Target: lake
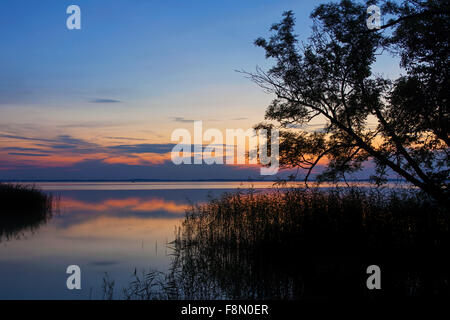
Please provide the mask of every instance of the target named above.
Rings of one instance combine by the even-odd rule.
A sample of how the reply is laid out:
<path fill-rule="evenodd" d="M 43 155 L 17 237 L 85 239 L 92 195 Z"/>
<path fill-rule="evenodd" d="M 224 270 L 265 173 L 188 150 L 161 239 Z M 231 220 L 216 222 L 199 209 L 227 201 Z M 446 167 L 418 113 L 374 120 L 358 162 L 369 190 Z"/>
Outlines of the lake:
<path fill-rule="evenodd" d="M 10 240 L 0 239 L 0 299 L 102 299 L 102 280 L 105 274 L 115 280 L 117 293 L 130 282 L 132 273 L 152 269 L 166 271 L 170 263 L 170 251 L 167 247 L 167 243 L 174 240 L 175 228 L 184 219 L 184 210 L 191 203 L 206 201 L 209 196 L 217 196 L 227 191 L 253 186 L 256 190 L 272 187 L 273 182 L 256 182 L 242 184 L 238 182 L 212 182 L 102 183 L 35 183 L 39 188 L 60 197 L 59 210 L 47 224 L 32 232 L 25 232 Z M 82 278 L 82 290 L 67 290 L 66 285 L 66 268 L 70 265 L 77 265 L 81 268 Z"/>
<path fill-rule="evenodd" d="M 190 204 L 207 201 L 209 197 L 218 196 L 225 192 L 252 187 L 258 191 L 265 190 L 273 186 L 273 182 L 148 182 L 144 183 L 118 182 L 48 183 L 35 183 L 39 188 L 60 198 L 58 211 L 49 222 L 33 231 L 26 231 L 10 239 L 0 239 L 0 299 L 102 299 L 102 282 L 105 274 L 115 281 L 115 291 L 118 299 L 123 288 L 129 284 L 134 271 L 140 272 L 154 269 L 165 272 L 169 268 L 171 260 L 171 251 L 166 244 L 174 240 L 176 228 L 184 218 L 185 210 Z M 70 265 L 78 265 L 81 269 L 81 290 L 68 290 L 66 286 L 66 268 Z"/>

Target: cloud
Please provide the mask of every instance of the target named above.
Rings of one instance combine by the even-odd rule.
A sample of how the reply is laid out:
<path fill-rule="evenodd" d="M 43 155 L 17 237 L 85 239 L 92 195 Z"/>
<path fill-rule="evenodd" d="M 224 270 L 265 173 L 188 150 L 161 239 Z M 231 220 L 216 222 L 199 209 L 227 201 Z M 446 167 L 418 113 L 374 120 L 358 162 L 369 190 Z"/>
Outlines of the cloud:
<path fill-rule="evenodd" d="M 48 153 L 50 151 L 40 149 L 38 148 L 31 148 L 13 147 L 5 147 L 0 149 L 2 151 L 10 151 L 27 152 L 46 152 Z"/>
<path fill-rule="evenodd" d="M 121 126 L 124 124 L 122 122 L 102 121 L 90 121 L 88 122 L 76 123 L 72 123 L 68 124 L 58 125 L 59 128 L 105 128 Z"/>
<path fill-rule="evenodd" d="M 175 145 L 176 144 L 169 143 L 167 144 L 142 144 L 128 145 L 124 145 L 112 146 L 108 147 L 109 150 L 118 151 L 128 153 L 151 153 L 164 154 L 172 151 L 172 150 Z"/>
<path fill-rule="evenodd" d="M 37 157 L 48 157 L 49 155 L 50 154 L 45 154 L 29 153 L 24 153 L 14 152 L 12 153 L 7 153 L 10 155 L 24 156 Z"/>
<path fill-rule="evenodd" d="M 102 98 L 100 99 L 96 99 L 89 101 L 92 103 L 107 103 L 105 104 L 110 103 L 122 103 L 122 101 L 113 99 L 108 99 Z"/>
<path fill-rule="evenodd" d="M 97 146 L 96 144 L 88 142 L 85 140 L 77 138 L 75 138 L 69 135 L 59 135 L 56 140 L 63 143 L 70 145 L 85 146 Z"/>
<path fill-rule="evenodd" d="M 0 138 L 4 138 L 17 140 L 30 141 L 43 142 L 50 143 L 65 144 L 75 146 L 73 145 L 82 146 L 95 146 L 95 144 L 86 141 L 81 139 L 75 138 L 69 135 L 59 135 L 55 138 L 51 139 L 43 138 L 39 138 L 29 137 L 18 135 L 4 134 L 0 134 Z"/>
<path fill-rule="evenodd" d="M 94 143 L 81 139 L 76 138 L 66 134 L 56 136 L 55 138 L 36 138 L 19 135 L 5 134 L 0 134 L 0 138 L 12 139 L 17 146 L 6 148 L 0 148 L 0 151 L 14 151 L 10 153 L 10 155 L 27 156 L 31 157 L 34 155 L 41 157 L 36 154 L 41 153 L 48 153 L 56 156 L 69 153 L 78 155 L 85 154 L 95 154 L 100 152 L 104 152 L 104 147 Z M 26 146 L 21 147 L 19 142 L 24 142 Z M 30 142 L 34 144 L 30 146 Z"/>
<path fill-rule="evenodd" d="M 95 143 L 66 134 L 61 134 L 55 137 L 45 138 L 36 138 L 5 133 L 0 135 L 12 139 L 10 146 L 0 149 L 4 157 L 0 159 L 0 179 L 31 179 L 35 180 L 44 179 L 56 180 L 101 179 L 124 180 L 135 179 L 185 180 L 206 179 L 235 179 L 260 178 L 258 167 L 242 166 L 236 167 L 224 165 L 183 165 L 177 166 L 170 161 L 170 154 L 176 143 L 128 143 L 113 145 Z M 228 150 L 233 146 L 214 144 Z M 18 144 L 22 141 L 23 145 Z"/>
<path fill-rule="evenodd" d="M 125 155 L 135 153 L 145 153 L 164 154 L 170 152 L 176 144 L 171 143 L 165 144 L 140 143 L 142 144 L 126 144 L 110 146 L 104 146 L 65 134 L 56 137 L 51 139 L 37 138 L 7 134 L 0 134 L 0 137 L 29 142 L 31 141 L 36 142 L 33 148 L 29 147 L 16 147 L 0 148 L 0 151 L 12 151 L 16 153 L 29 152 L 35 153 L 38 152 L 56 153 L 61 152 L 75 152 L 78 154 L 101 153 L 105 153 L 113 155 Z M 142 139 L 117 137 L 109 137 L 112 139 L 137 140 L 146 140 Z"/>
<path fill-rule="evenodd" d="M 197 120 L 187 119 L 183 118 L 185 117 L 173 117 L 172 120 L 176 122 L 185 123 L 192 123 L 196 121 Z"/>
<path fill-rule="evenodd" d="M 240 121 L 243 120 L 248 120 L 248 118 L 244 117 L 240 117 L 238 118 L 234 118 L 230 120 Z"/>
<path fill-rule="evenodd" d="M 36 138 L 32 138 L 23 136 L 6 134 L 0 134 L 0 138 L 5 138 L 19 140 L 32 141 L 49 142 L 55 142 L 55 140 L 50 139 Z"/>
<path fill-rule="evenodd" d="M 148 139 L 137 138 L 123 137 L 105 137 L 106 139 L 117 140 L 123 140 L 140 141 L 144 141 Z"/>
<path fill-rule="evenodd" d="M 63 151 L 71 151 L 75 152 L 79 154 L 94 153 L 101 151 L 103 147 L 95 143 L 92 143 L 83 139 L 75 138 L 69 135 L 60 135 L 53 139 L 46 139 L 44 143 L 37 143 L 36 146 L 42 147 L 50 150 L 54 152 Z"/>
<path fill-rule="evenodd" d="M 80 161 L 70 165 L 55 167 L 40 167 L 32 164 L 0 163 L 0 180 L 12 180 L 10 179 L 25 180 L 29 179 L 38 180 L 121 180 L 144 179 L 174 180 L 223 179 L 236 179 L 259 178 L 259 168 L 234 168 L 233 166 L 221 165 L 176 165 L 169 161 L 162 163 L 153 165 L 143 164 L 134 165 L 119 163 L 106 163 L 101 159 Z M 3 171 L 2 167 L 8 168 Z"/>

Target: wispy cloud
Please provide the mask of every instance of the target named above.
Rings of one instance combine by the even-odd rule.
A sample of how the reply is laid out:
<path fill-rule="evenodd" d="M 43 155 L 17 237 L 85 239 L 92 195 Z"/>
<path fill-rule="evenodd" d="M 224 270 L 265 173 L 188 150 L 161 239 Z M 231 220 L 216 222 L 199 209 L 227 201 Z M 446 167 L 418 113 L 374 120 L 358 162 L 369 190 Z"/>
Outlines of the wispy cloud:
<path fill-rule="evenodd" d="M 84 122 L 65 124 L 59 125 L 56 127 L 63 128 L 96 128 L 94 129 L 103 128 L 114 127 L 123 126 L 122 122 L 101 121 L 90 121 L 88 122 Z"/>
<path fill-rule="evenodd" d="M 197 120 L 187 119 L 183 117 L 173 117 L 172 120 L 176 122 L 185 123 L 192 123 Z"/>
<path fill-rule="evenodd" d="M 5 151 L 22 152 L 50 152 L 48 151 L 37 148 L 32 148 L 14 147 L 6 147 L 4 148 L 0 148 L 1 151 Z"/>
<path fill-rule="evenodd" d="M 167 153 L 171 151 L 175 145 L 175 144 L 170 143 L 168 144 L 145 144 L 125 145 L 111 146 L 107 149 L 114 151 L 119 151 L 123 153 L 150 153 L 163 154 Z"/>
<path fill-rule="evenodd" d="M 122 140 L 139 141 L 144 141 L 148 139 L 145 139 L 139 138 L 123 137 L 105 137 L 106 139 L 117 140 Z"/>
<path fill-rule="evenodd" d="M 49 139 L 38 138 L 28 137 L 18 135 L 4 134 L 0 134 L 0 138 L 14 139 L 17 140 L 35 141 L 46 142 L 55 142 L 55 140 Z"/>
<path fill-rule="evenodd" d="M 13 152 L 11 153 L 7 153 L 10 155 L 24 156 L 35 157 L 48 157 L 49 155 L 50 154 L 27 153 Z"/>
<path fill-rule="evenodd" d="M 102 148 L 99 145 L 82 139 L 75 138 L 71 136 L 66 134 L 58 136 L 54 138 L 38 138 L 19 135 L 5 134 L 0 134 L 0 138 L 3 138 L 13 140 L 22 141 L 27 143 L 34 142 L 33 147 L 8 147 L 11 149 L 2 148 L 0 150 L 7 151 L 33 151 L 34 154 L 36 151 L 43 152 L 47 152 L 61 150 L 72 150 L 78 153 L 84 153 L 95 152 L 98 148 Z"/>
<path fill-rule="evenodd" d="M 59 135 L 57 138 L 57 140 L 67 144 L 74 145 L 93 146 L 95 146 L 95 144 L 86 141 L 86 140 L 75 138 L 69 135 Z"/>
<path fill-rule="evenodd" d="M 187 179 L 235 179 L 251 177 L 255 178 L 259 177 L 259 167 L 244 169 L 235 166 L 217 165 L 182 165 L 178 166 L 169 161 L 151 165 L 148 163 L 137 164 L 115 163 L 108 163 L 103 159 L 97 159 L 95 160 L 86 160 L 67 165 L 55 166 L 39 166 L 35 163 L 23 163 L 0 161 L 0 180 L 17 179 L 56 179 L 72 179 L 76 180 L 83 179 L 172 179 L 180 180 Z M 3 170 L 2 167 L 8 168 Z"/>
<path fill-rule="evenodd" d="M 20 165 L 29 163 L 33 161 L 34 165 L 43 167 L 66 166 L 91 159 L 100 160 L 108 164 L 119 163 L 133 165 L 152 165 L 165 162 L 170 161 L 170 152 L 176 144 L 170 143 L 165 144 L 151 143 L 139 143 L 132 138 L 118 137 L 110 137 L 124 139 L 122 142 L 129 141 L 127 144 L 112 145 L 92 142 L 66 134 L 62 134 L 51 138 L 35 138 L 23 135 L 17 135 L 9 133 L 3 133 L 0 137 L 6 137 L 10 146 L 0 147 L 0 159 L 2 155 L 9 161 L 8 167 L 16 167 Z"/>
<path fill-rule="evenodd" d="M 93 103 L 121 103 L 122 101 L 114 99 L 101 98 L 99 99 L 94 99 L 89 102 Z"/>

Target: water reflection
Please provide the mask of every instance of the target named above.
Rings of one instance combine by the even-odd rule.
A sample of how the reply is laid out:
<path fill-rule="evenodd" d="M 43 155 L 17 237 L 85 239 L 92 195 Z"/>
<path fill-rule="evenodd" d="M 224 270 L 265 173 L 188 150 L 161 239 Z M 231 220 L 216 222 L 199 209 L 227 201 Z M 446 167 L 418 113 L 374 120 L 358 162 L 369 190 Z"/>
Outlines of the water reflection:
<path fill-rule="evenodd" d="M 44 225 L 52 218 L 54 210 L 55 209 L 51 203 L 48 206 L 40 207 L 33 209 L 27 209 L 26 211 L 4 210 L 0 211 L 0 242 L 9 241 L 14 239 L 18 240 L 24 237 L 28 234 L 34 234 L 40 227 Z"/>
<path fill-rule="evenodd" d="M 411 296 L 446 297 L 449 293 L 448 281 L 450 267 L 447 256 L 449 250 L 448 233 L 449 218 L 447 210 L 412 193 L 408 195 L 395 191 L 389 196 L 374 193 L 370 194 L 357 189 L 335 190 L 325 193 L 314 190 L 293 189 L 287 191 L 255 195 L 251 192 L 232 194 L 189 210 L 174 244 L 176 252 L 167 283 L 184 299 L 332 299 L 389 298 Z M 366 285 L 367 267 L 375 263 L 382 269 L 382 290 L 369 290 Z"/>
<path fill-rule="evenodd" d="M 101 280 L 105 272 L 115 278 L 118 286 L 124 286 L 129 280 L 133 269 L 144 270 L 150 266 L 159 270 L 168 270 L 170 263 L 169 250 L 166 244 L 175 238 L 175 227 L 184 216 L 184 209 L 193 202 L 205 201 L 208 196 L 208 189 L 175 190 L 50 190 L 60 197 L 60 209 L 57 215 L 40 216 L 36 221 L 20 222 L 1 222 L 0 233 L 9 235 L 20 230 L 22 237 L 10 237 L 10 241 L 0 242 L 0 299 L 96 299 L 101 298 Z M 66 267 L 72 264 L 79 265 L 82 271 L 82 291 L 70 291 L 66 289 Z"/>
<path fill-rule="evenodd" d="M 209 183 L 207 190 L 194 183 L 192 189 L 173 183 L 171 190 L 166 183 L 160 190 L 153 184 L 139 185 L 75 184 L 56 185 L 47 184 L 44 189 L 60 195 L 60 209 L 58 215 L 41 217 L 38 221 L 8 225 L 2 221 L 0 233 L 20 231 L 21 236 L 0 243 L 0 299 L 102 299 L 105 295 L 101 286 L 106 272 L 115 282 L 116 298 L 121 298 L 122 288 L 128 288 L 127 297 L 142 298 L 135 295 L 136 287 L 129 287 L 134 270 L 158 270 L 164 279 L 156 278 L 164 286 L 154 294 L 161 298 L 212 299 L 222 298 L 245 299 L 285 299 L 333 297 L 352 297 L 367 294 L 365 282 L 360 280 L 367 278 L 366 267 L 375 261 L 382 267 L 384 292 L 392 292 L 392 296 L 415 295 L 398 291 L 404 288 L 419 292 L 424 290 L 423 283 L 430 283 L 429 290 L 448 290 L 436 286 L 448 280 L 448 264 L 443 261 L 446 255 L 429 253 L 417 255 L 417 250 L 406 254 L 354 250 L 349 254 L 324 251 L 335 241 L 324 241 L 330 238 L 327 229 L 320 224 L 323 233 L 313 235 L 322 248 L 308 253 L 308 246 L 298 247 L 298 241 L 285 241 L 293 245 L 271 248 L 264 244 L 257 250 L 253 247 L 230 247 L 226 245 L 211 245 L 208 236 L 200 245 L 186 246 L 182 243 L 171 243 L 176 247 L 175 256 L 167 244 L 176 239 L 176 227 L 185 219 L 184 210 L 192 203 L 205 202 L 210 195 L 216 196 L 239 187 L 238 183 L 229 184 L 227 189 L 219 189 L 225 185 Z M 73 264 L 80 265 L 82 272 L 82 291 L 66 290 L 66 267 Z M 387 284 L 412 283 L 406 286 L 388 288 Z M 206 232 L 202 229 L 202 235 L 215 234 Z M 204 224 L 205 229 L 211 225 Z"/>

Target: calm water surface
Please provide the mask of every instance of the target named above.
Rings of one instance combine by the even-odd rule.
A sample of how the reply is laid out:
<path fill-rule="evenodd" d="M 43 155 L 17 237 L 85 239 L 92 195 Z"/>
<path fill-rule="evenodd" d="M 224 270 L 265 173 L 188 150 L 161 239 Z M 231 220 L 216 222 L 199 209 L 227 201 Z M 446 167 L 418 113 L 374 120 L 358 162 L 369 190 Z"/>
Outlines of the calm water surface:
<path fill-rule="evenodd" d="M 224 192 L 252 186 L 256 189 L 271 188 L 273 182 L 258 182 L 241 184 L 236 182 L 158 182 L 156 183 L 38 183 L 38 187 L 60 197 L 60 210 L 47 224 L 32 232 L 25 232 L 12 239 L 0 239 L 0 299 L 102 299 L 102 279 L 106 272 L 116 283 L 116 293 L 129 283 L 134 270 L 141 271 L 152 269 L 166 271 L 170 263 L 170 251 L 166 244 L 174 239 L 175 228 L 183 220 L 185 208 L 191 203 L 206 201 L 209 196 L 218 196 Z M 82 290 L 67 290 L 66 285 L 66 267 L 73 264 L 80 266 L 82 273 Z"/>
<path fill-rule="evenodd" d="M 185 208 L 192 202 L 205 201 L 209 195 L 219 195 L 225 191 L 239 187 L 238 183 L 61 183 L 40 183 L 36 185 L 47 192 L 60 196 L 60 211 L 44 226 L 33 232 L 25 232 L 12 239 L 0 239 L 0 299 L 83 299 L 90 298 L 97 299 L 102 297 L 101 284 L 106 271 L 111 279 L 115 279 L 117 292 L 130 281 L 133 271 L 156 269 L 164 271 L 168 268 L 170 261 L 170 251 L 166 244 L 174 239 L 175 226 L 183 219 Z M 70 291 L 66 289 L 66 267 L 73 264 L 80 266 L 82 273 L 82 290 L 74 290 Z"/>

